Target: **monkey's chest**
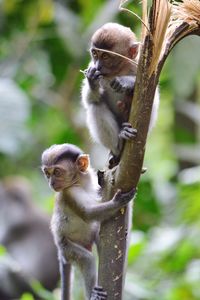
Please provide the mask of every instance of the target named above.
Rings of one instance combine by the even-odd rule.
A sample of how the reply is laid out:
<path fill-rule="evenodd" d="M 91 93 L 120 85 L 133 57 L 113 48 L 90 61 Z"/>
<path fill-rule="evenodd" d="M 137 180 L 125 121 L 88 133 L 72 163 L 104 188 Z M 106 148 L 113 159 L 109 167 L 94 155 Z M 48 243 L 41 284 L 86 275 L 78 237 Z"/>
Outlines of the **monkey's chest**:
<path fill-rule="evenodd" d="M 120 124 L 125 121 L 127 121 L 125 118 L 125 114 L 124 112 L 127 108 L 127 104 L 129 101 L 128 96 L 124 93 L 119 93 L 113 92 L 113 90 L 112 89 L 107 87 L 107 88 L 103 97 L 107 105 L 110 110 L 115 116 Z"/>
<path fill-rule="evenodd" d="M 85 246 L 89 245 L 93 243 L 96 237 L 96 235 L 99 229 L 99 225 L 98 222 L 86 222 L 82 219 L 76 215 L 71 210 L 56 216 L 56 214 L 53 215 L 51 225 L 52 229 L 55 239 L 58 235 L 60 237 L 64 237 L 74 242 L 82 245 Z"/>

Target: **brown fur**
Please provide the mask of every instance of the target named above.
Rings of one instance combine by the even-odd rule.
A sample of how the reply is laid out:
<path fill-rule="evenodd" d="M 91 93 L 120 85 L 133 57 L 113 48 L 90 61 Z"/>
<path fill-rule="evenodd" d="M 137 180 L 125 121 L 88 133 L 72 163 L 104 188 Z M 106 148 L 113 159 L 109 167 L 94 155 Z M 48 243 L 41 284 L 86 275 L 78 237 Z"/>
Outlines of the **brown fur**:
<path fill-rule="evenodd" d="M 134 33 L 132 32 L 130 28 L 121 25 L 116 23 L 107 23 L 96 31 L 93 35 L 91 39 L 91 43 L 96 47 L 98 48 L 112 50 L 116 51 L 116 52 L 125 55 L 124 51 L 127 51 L 130 46 L 136 41 L 136 37 Z"/>

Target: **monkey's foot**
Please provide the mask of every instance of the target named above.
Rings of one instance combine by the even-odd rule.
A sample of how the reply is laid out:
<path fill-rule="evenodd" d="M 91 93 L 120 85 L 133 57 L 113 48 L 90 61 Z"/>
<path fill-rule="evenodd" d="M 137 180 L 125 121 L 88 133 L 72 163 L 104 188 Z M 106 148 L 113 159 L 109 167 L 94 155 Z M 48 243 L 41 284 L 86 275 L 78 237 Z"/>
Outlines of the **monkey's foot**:
<path fill-rule="evenodd" d="M 102 287 L 98 286 L 95 286 L 92 291 L 92 293 L 90 299 L 91 300 L 106 300 L 107 298 L 107 292 L 104 291 Z"/>
<path fill-rule="evenodd" d="M 133 128 L 131 124 L 127 122 L 123 123 L 122 122 L 122 126 L 121 130 L 119 134 L 119 138 L 127 140 L 130 140 L 135 138 L 137 134 L 137 129 Z"/>

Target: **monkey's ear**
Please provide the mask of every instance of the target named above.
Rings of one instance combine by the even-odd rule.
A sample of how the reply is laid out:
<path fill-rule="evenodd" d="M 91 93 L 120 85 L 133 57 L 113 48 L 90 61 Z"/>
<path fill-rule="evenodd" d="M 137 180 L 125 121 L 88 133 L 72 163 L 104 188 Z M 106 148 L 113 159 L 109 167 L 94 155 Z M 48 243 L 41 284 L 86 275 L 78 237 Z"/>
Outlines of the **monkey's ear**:
<path fill-rule="evenodd" d="M 137 55 L 139 50 L 139 43 L 136 42 L 134 43 L 130 46 L 129 51 L 130 58 L 134 59 Z"/>
<path fill-rule="evenodd" d="M 82 155 L 79 155 L 76 161 L 77 167 L 78 167 L 79 171 L 84 172 L 86 171 L 89 165 L 89 155 L 85 154 L 80 154 Z"/>

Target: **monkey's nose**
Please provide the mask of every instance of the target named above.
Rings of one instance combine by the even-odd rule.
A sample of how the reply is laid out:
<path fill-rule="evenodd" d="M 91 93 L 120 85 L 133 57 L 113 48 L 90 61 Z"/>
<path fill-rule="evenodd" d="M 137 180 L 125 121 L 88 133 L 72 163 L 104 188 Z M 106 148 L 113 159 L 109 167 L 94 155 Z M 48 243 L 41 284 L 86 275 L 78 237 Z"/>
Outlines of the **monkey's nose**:
<path fill-rule="evenodd" d="M 97 62 L 96 65 L 96 69 L 99 71 L 101 71 L 102 67 L 102 64 L 99 62 Z"/>

